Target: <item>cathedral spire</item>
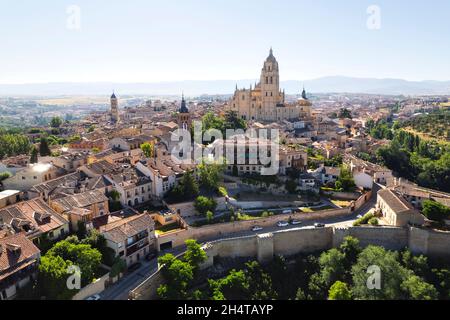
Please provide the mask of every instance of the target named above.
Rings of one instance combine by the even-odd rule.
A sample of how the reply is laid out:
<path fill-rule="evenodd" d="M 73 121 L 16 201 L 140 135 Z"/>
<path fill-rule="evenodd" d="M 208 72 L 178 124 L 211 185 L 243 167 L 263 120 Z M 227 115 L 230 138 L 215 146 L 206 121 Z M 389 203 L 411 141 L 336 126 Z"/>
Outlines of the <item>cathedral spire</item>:
<path fill-rule="evenodd" d="M 307 98 L 306 91 L 304 86 L 303 84 L 302 98 L 306 100 L 307 100 Z"/>

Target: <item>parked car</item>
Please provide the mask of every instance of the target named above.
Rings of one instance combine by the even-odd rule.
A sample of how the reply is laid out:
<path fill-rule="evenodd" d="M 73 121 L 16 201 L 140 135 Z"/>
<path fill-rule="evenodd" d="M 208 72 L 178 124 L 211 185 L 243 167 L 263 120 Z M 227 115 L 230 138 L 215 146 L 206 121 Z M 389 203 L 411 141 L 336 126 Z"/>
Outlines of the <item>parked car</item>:
<path fill-rule="evenodd" d="M 284 214 L 292 214 L 292 210 L 288 209 L 284 210 L 281 212 Z"/>
<path fill-rule="evenodd" d="M 86 300 L 92 301 L 96 301 L 101 300 L 101 298 L 99 294 L 94 294 L 96 295 L 89 296 Z"/>
<path fill-rule="evenodd" d="M 155 253 L 150 253 L 146 255 L 145 259 L 148 261 L 150 261 L 157 257 L 157 254 Z"/>
<path fill-rule="evenodd" d="M 139 269 L 142 265 L 142 263 L 138 262 L 136 263 L 135 263 L 129 266 L 127 270 L 129 272 L 133 272 Z"/>
<path fill-rule="evenodd" d="M 363 216 L 359 214 L 359 216 L 358 214 L 356 218 L 358 219 L 361 219 Z"/>
<path fill-rule="evenodd" d="M 302 223 L 302 221 L 296 220 L 292 220 L 291 223 L 293 225 L 298 225 Z"/>
<path fill-rule="evenodd" d="M 285 221 L 279 221 L 277 224 L 278 227 L 285 227 L 289 225 L 289 223 Z"/>
<path fill-rule="evenodd" d="M 263 230 L 263 228 L 259 226 L 255 226 L 251 229 L 254 233 L 255 232 L 262 230 Z"/>
<path fill-rule="evenodd" d="M 321 223 L 315 223 L 314 226 L 316 228 L 321 228 L 325 227 L 325 224 Z"/>

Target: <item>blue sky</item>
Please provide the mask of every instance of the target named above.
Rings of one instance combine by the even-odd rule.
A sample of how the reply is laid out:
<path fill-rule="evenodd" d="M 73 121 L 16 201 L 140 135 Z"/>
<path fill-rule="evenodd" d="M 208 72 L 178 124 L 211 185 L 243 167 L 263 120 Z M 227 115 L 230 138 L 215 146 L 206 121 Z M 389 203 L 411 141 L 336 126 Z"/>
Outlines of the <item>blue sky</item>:
<path fill-rule="evenodd" d="M 301 80 L 334 75 L 386 78 L 401 78 L 409 80 L 450 80 L 450 18 L 450 0 L 421 1 L 391 0 L 313 0 L 177 0 L 127 0 L 38 0 L 0 0 L 0 83 L 104 81 L 123 82 L 152 82 L 178 80 L 254 79 L 258 77 L 262 64 L 271 46 L 280 64 L 282 80 Z M 66 12 L 68 5 L 78 5 L 81 10 L 81 30 L 72 30 L 65 27 L 69 16 Z M 378 5 L 381 10 L 381 29 L 369 30 L 365 24 L 369 16 L 366 11 L 369 5 Z"/>

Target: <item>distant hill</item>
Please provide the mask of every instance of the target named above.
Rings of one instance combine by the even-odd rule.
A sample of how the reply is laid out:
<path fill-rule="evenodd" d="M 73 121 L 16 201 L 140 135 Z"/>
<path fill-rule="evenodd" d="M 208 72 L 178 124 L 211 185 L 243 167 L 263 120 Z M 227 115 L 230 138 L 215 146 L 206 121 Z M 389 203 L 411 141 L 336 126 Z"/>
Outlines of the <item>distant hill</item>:
<path fill-rule="evenodd" d="M 215 94 L 232 94 L 237 83 L 239 88 L 245 87 L 247 88 L 255 83 L 256 79 L 234 80 L 193 81 L 181 81 L 150 83 L 112 83 L 108 82 L 76 83 L 17 84 L 0 84 L 0 95 L 40 95 L 44 96 L 57 95 L 109 95 L 113 89 L 120 94 L 165 95 L 179 94 L 183 91 L 188 95 Z M 281 86 L 289 94 L 300 93 L 304 83 L 308 92 L 317 93 L 365 93 L 369 94 L 406 95 L 450 95 L 450 81 L 408 81 L 400 79 L 388 79 L 358 78 L 339 76 L 334 76 L 302 81 L 293 80 L 282 81 Z"/>

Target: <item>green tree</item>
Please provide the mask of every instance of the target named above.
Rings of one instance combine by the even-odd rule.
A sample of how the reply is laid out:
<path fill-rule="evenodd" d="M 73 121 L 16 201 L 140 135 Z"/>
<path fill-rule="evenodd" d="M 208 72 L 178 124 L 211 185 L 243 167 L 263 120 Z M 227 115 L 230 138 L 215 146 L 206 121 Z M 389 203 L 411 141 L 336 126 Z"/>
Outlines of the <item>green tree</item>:
<path fill-rule="evenodd" d="M 239 117 L 239 116 L 236 111 L 227 111 L 225 114 L 225 129 L 236 129 L 234 130 L 242 129 L 246 129 L 247 125 L 246 121 Z"/>
<path fill-rule="evenodd" d="M 340 175 L 337 180 L 336 183 L 336 187 L 337 189 L 341 189 L 345 191 L 351 191 L 355 188 L 355 183 L 352 174 L 350 170 L 347 166 L 343 165 L 342 167 L 341 165 Z"/>
<path fill-rule="evenodd" d="M 35 164 L 38 163 L 38 149 L 34 146 L 33 145 L 31 152 L 30 158 L 30 162 L 31 164 Z"/>
<path fill-rule="evenodd" d="M 147 142 L 142 144 L 141 145 L 140 147 L 144 154 L 147 158 L 152 158 L 154 155 L 154 145 Z"/>
<path fill-rule="evenodd" d="M 358 257 L 357 263 L 352 268 L 352 272 L 353 286 L 352 291 L 355 298 L 365 300 L 390 300 L 397 299 L 402 296 L 401 284 L 409 275 L 408 270 L 401 266 L 399 262 L 397 253 L 387 251 L 381 247 L 371 245 L 365 248 Z M 368 273 L 369 267 L 376 266 L 380 268 L 380 280 L 381 290 L 368 288 L 367 283 L 370 276 L 376 276 L 376 274 Z"/>
<path fill-rule="evenodd" d="M 206 254 L 199 244 L 194 240 L 190 239 L 185 241 L 187 248 L 186 252 L 184 256 L 184 260 L 192 266 L 193 268 L 194 273 L 198 271 L 200 264 L 207 260 L 207 256 Z"/>
<path fill-rule="evenodd" d="M 54 117 L 52 118 L 50 123 L 51 127 L 55 128 L 59 128 L 62 125 L 63 121 L 60 117 Z"/>
<path fill-rule="evenodd" d="M 41 293 L 48 299 L 69 300 L 77 291 L 68 289 L 66 284 L 67 278 L 71 275 L 68 273 L 69 267 L 73 264 L 69 261 L 65 261 L 61 256 L 45 255 L 41 257 L 38 269 L 39 269 L 39 278 L 38 282 L 40 285 Z"/>
<path fill-rule="evenodd" d="M 346 108 L 341 108 L 343 109 L 340 109 L 338 116 L 340 119 L 349 118 L 347 119 L 352 119 L 351 111 L 350 110 Z"/>
<path fill-rule="evenodd" d="M 214 215 L 211 211 L 207 211 L 206 214 L 206 218 L 209 224 L 210 223 L 211 223 L 214 217 Z"/>
<path fill-rule="evenodd" d="M 188 263 L 175 258 L 172 254 L 166 254 L 158 259 L 160 264 L 164 265 L 161 271 L 167 283 L 162 285 L 157 289 L 158 296 L 162 299 L 168 300 L 172 300 L 187 299 L 188 295 L 188 287 L 193 279 L 194 275 L 194 268 Z"/>
<path fill-rule="evenodd" d="M 194 203 L 194 206 L 197 211 L 201 214 L 205 215 L 209 211 L 214 212 L 217 206 L 217 202 L 212 198 L 208 198 L 203 196 L 198 196 L 200 197 L 197 197 Z"/>
<path fill-rule="evenodd" d="M 352 298 L 351 292 L 346 283 L 340 281 L 336 281 L 331 287 L 329 291 L 329 297 L 328 295 L 329 300 L 351 300 Z"/>
<path fill-rule="evenodd" d="M 208 279 L 209 286 L 211 293 L 211 298 L 214 300 L 242 300 L 249 299 L 250 284 L 246 275 L 243 270 L 237 271 L 232 269 L 229 274 L 224 278 L 217 280 Z"/>
<path fill-rule="evenodd" d="M 447 219 L 450 215 L 450 208 L 443 205 L 442 204 L 432 200 L 427 200 L 423 201 L 423 207 L 422 211 L 423 213 L 428 219 L 441 222 L 445 219 Z"/>
<path fill-rule="evenodd" d="M 90 245 L 84 244 L 76 244 L 63 240 L 54 245 L 46 254 L 46 256 L 58 256 L 65 260 L 65 261 L 69 261 L 76 265 L 80 267 L 81 271 L 82 279 L 82 283 L 87 284 L 93 279 L 96 272 L 101 262 L 102 255 L 97 249 L 93 249 Z"/>
<path fill-rule="evenodd" d="M 39 152 L 42 157 L 46 156 L 50 156 L 51 155 L 51 151 L 49 147 L 48 140 L 46 137 L 42 137 L 40 140 Z"/>
<path fill-rule="evenodd" d="M 219 186 L 219 183 L 222 179 L 222 175 L 225 167 L 221 164 L 209 164 L 201 163 L 198 167 L 200 179 L 200 183 L 202 187 L 208 190 L 218 190 Z"/>
<path fill-rule="evenodd" d="M 411 275 L 411 276 L 404 280 L 401 286 L 402 290 L 406 293 L 408 300 L 436 300 L 438 297 L 438 292 L 434 286 L 424 281 L 419 277 L 415 275 Z"/>

